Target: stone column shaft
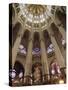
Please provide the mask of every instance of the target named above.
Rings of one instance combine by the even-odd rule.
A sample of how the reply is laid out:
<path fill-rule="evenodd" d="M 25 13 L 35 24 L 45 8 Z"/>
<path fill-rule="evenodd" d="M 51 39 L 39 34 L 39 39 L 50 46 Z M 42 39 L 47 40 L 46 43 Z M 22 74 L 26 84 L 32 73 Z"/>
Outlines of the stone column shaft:
<path fill-rule="evenodd" d="M 25 26 L 27 21 L 26 19 L 23 25 L 23 27 L 21 27 L 18 33 L 18 36 L 16 40 L 12 49 L 12 66 L 13 68 L 16 58 L 17 54 L 19 47 L 19 46 L 21 42 L 21 40 L 23 36 L 25 31 Z"/>
<path fill-rule="evenodd" d="M 62 36 L 65 41 L 66 41 L 66 33 L 64 29 L 61 25 L 59 27 L 59 24 L 61 24 L 59 20 L 56 18 L 55 17 L 51 17 L 53 21 L 58 28 L 58 29 Z"/>
<path fill-rule="evenodd" d="M 25 75 L 23 76 L 26 76 L 31 75 L 32 67 L 32 54 L 33 42 L 33 34 L 31 32 L 31 36 L 29 38 L 28 47 L 26 59 L 25 68 Z"/>
<path fill-rule="evenodd" d="M 40 31 L 40 41 L 41 53 L 41 59 L 42 65 L 43 75 L 48 74 L 49 74 L 49 69 L 47 60 L 47 56 L 45 46 L 42 34 Z"/>
<path fill-rule="evenodd" d="M 22 35 L 19 35 L 16 40 L 12 49 L 12 67 L 13 69 L 14 65 L 16 59 L 17 53 L 19 49 L 20 41 L 21 43 L 21 38 L 23 37 L 24 31 L 22 29 Z"/>
<path fill-rule="evenodd" d="M 65 61 L 62 55 L 57 43 L 53 35 L 52 33 L 51 35 L 51 30 L 49 28 L 48 32 L 51 39 L 52 45 L 53 43 L 55 53 L 56 59 L 58 63 L 60 66 L 60 68 L 65 67 L 65 62 L 63 61 Z"/>

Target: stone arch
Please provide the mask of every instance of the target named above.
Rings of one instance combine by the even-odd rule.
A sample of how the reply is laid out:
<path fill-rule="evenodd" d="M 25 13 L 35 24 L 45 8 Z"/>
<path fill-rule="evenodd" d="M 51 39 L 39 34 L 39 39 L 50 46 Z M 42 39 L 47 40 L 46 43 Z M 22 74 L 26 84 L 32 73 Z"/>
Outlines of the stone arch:
<path fill-rule="evenodd" d="M 46 44 L 46 49 L 48 46 L 51 42 L 51 40 L 47 31 L 48 30 L 44 30 L 43 32 L 44 40 Z"/>
<path fill-rule="evenodd" d="M 44 40 L 46 51 L 48 57 L 49 57 L 53 56 L 54 52 L 53 43 L 52 45 L 51 39 L 47 30 L 44 30 L 43 33 Z"/>
<path fill-rule="evenodd" d="M 34 33 L 33 45 L 33 49 L 35 52 L 40 51 L 40 40 L 39 33 L 37 32 Z"/>
<path fill-rule="evenodd" d="M 32 52 L 33 57 L 32 55 L 33 64 L 37 62 L 40 63 L 41 61 L 41 54 L 40 43 L 40 39 L 39 32 L 34 32 L 33 47 Z"/>
<path fill-rule="evenodd" d="M 22 72 L 23 73 L 23 77 L 24 75 L 25 70 L 23 65 L 17 60 L 14 65 L 14 69 L 15 69 L 17 75 L 21 74 L 19 73 Z"/>

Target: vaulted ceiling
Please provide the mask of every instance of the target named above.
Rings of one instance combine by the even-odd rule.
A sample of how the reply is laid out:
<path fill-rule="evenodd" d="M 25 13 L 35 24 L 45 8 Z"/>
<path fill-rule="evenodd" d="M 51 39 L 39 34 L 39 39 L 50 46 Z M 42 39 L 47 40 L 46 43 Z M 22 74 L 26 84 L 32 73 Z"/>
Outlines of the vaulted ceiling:
<path fill-rule="evenodd" d="M 14 4 L 15 11 L 18 17 L 21 21 L 22 23 L 25 22 L 26 22 L 26 26 L 30 28 L 34 27 L 32 28 L 37 29 L 39 29 L 40 25 L 42 29 L 44 27 L 45 27 L 49 25 L 50 22 L 51 24 L 51 16 L 54 15 L 55 15 L 55 11 L 56 7 L 48 5 L 46 6 L 47 5 L 42 5 L 28 4 L 30 5 L 24 4 Z"/>

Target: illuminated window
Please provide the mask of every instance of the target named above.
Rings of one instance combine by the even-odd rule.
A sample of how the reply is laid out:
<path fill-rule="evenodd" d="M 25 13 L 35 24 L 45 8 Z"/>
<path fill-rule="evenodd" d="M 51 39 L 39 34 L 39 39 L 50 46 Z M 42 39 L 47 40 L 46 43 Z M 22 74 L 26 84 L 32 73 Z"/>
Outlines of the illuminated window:
<path fill-rule="evenodd" d="M 26 47 L 25 49 L 23 45 L 20 45 L 19 48 L 19 52 L 23 54 L 26 54 Z"/>
<path fill-rule="evenodd" d="M 36 55 L 40 54 L 40 49 L 38 48 L 34 48 L 32 52 L 33 55 L 37 54 Z"/>
<path fill-rule="evenodd" d="M 53 44 L 50 44 L 48 48 L 47 49 L 47 53 L 49 53 L 53 51 L 54 51 Z"/>
<path fill-rule="evenodd" d="M 62 45 L 65 45 L 65 41 L 66 40 L 62 39 Z"/>
<path fill-rule="evenodd" d="M 9 75 L 13 80 L 16 76 L 16 72 L 15 69 L 11 70 L 10 71 Z"/>

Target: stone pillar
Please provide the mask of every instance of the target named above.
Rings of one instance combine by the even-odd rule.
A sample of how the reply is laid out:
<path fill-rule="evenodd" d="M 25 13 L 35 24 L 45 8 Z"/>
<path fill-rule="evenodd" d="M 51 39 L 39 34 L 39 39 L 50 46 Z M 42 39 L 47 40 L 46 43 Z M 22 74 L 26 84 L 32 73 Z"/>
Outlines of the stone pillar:
<path fill-rule="evenodd" d="M 41 53 L 41 57 L 42 67 L 42 71 L 43 75 L 47 75 L 47 78 L 49 78 L 48 74 L 49 76 L 49 68 L 47 60 L 47 56 L 45 46 L 43 36 L 42 32 L 40 31 L 39 35 L 40 33 L 40 41 Z"/>
<path fill-rule="evenodd" d="M 50 28 L 47 30 L 51 39 L 52 45 L 53 43 L 55 53 L 56 59 L 58 63 L 60 66 L 60 68 L 65 67 L 65 61 L 62 55 L 58 45 L 54 37 L 54 35 L 51 29 Z"/>
<path fill-rule="evenodd" d="M 31 75 L 32 71 L 32 54 L 33 42 L 33 34 L 31 32 L 31 35 L 29 39 L 28 48 L 26 58 L 25 68 L 24 79 L 24 84 L 31 85 L 32 83 Z"/>
<path fill-rule="evenodd" d="M 12 49 L 12 67 L 13 69 L 14 65 L 16 59 L 17 53 L 18 52 L 20 43 L 24 33 L 24 30 L 22 30 L 21 34 L 19 34 L 16 40 Z"/>
<path fill-rule="evenodd" d="M 59 20 L 58 19 L 58 18 L 51 16 L 53 17 L 51 17 L 53 21 L 56 26 L 57 28 L 58 26 L 58 29 L 62 36 L 65 41 L 66 41 L 66 33 Z"/>
<path fill-rule="evenodd" d="M 32 54 L 33 42 L 33 34 L 32 32 L 29 38 L 28 48 L 27 53 L 25 66 L 25 75 L 23 76 L 30 76 L 31 74 L 32 69 L 31 71 L 32 67 Z"/>

